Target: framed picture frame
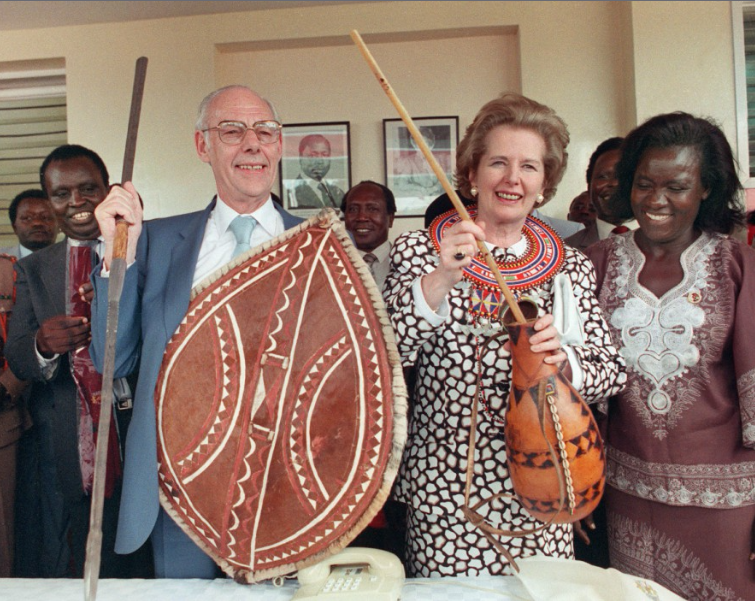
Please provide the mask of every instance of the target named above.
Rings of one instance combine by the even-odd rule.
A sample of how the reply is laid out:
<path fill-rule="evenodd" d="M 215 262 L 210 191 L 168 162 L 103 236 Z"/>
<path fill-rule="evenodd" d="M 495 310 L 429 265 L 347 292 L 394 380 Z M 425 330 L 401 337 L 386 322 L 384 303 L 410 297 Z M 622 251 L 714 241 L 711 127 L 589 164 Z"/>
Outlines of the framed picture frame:
<path fill-rule="evenodd" d="M 325 207 L 332 207 L 339 211 L 342 198 L 351 185 L 350 136 L 350 122 L 323 122 L 317 123 L 285 124 L 282 130 L 282 156 L 280 170 L 280 200 L 286 210 L 303 218 L 315 214 Z"/>
<path fill-rule="evenodd" d="M 396 198 L 397 210 L 396 216 L 409 217 L 423 216 L 427 207 L 435 198 L 444 193 L 442 186 L 424 156 L 416 145 L 402 119 L 383 119 L 384 137 L 385 175 L 386 186 L 392 190 Z M 459 133 L 459 123 L 457 115 L 443 117 L 422 117 L 412 119 L 449 179 L 453 182 Z"/>

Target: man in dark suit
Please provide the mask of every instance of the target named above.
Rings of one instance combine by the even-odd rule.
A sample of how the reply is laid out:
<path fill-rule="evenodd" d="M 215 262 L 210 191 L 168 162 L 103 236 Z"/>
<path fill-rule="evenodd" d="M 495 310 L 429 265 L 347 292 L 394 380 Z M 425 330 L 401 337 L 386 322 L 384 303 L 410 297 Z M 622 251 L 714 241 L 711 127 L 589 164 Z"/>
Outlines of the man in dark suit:
<path fill-rule="evenodd" d="M 93 446 L 83 447 L 83 440 L 94 445 L 91 406 L 99 402 L 99 384 L 80 377 L 81 353 L 90 339 L 89 320 L 81 314 L 71 310 L 74 302 L 86 303 L 79 289 L 92 267 L 92 260 L 82 267 L 80 280 L 72 282 L 71 257 L 82 249 L 89 255 L 97 251 L 99 231 L 93 208 L 106 197 L 108 190 L 108 173 L 103 161 L 95 152 L 77 145 L 65 145 L 56 149 L 45 159 L 40 170 L 41 181 L 66 240 L 40 250 L 17 263 L 16 302 L 10 321 L 8 341 L 5 350 L 10 367 L 18 377 L 32 382 L 29 394 L 29 409 L 34 425 L 22 441 L 19 459 L 18 517 L 16 571 L 18 576 L 47 577 L 81 577 L 83 573 L 86 539 L 88 533 Z M 112 483 L 103 518 L 102 577 L 126 577 L 132 575 L 128 567 L 130 560 L 114 555 L 114 545 L 119 496 L 118 467 L 111 470 Z M 117 440 L 114 436 L 114 457 L 118 457 Z"/>
<path fill-rule="evenodd" d="M 344 195 L 341 206 L 346 228 L 352 237 L 360 255 L 367 263 L 379 289 L 381 290 L 390 268 L 390 256 L 391 245 L 388 240 L 390 227 L 392 227 L 396 210 L 395 196 L 391 190 L 379 183 L 369 180 L 365 180 L 354 186 Z"/>
<path fill-rule="evenodd" d="M 6 341 L 8 320 L 11 313 L 15 297 L 14 263 L 16 259 L 26 256 L 53 243 L 58 230 L 51 204 L 42 190 L 28 189 L 18 194 L 11 202 L 8 209 L 10 221 L 18 240 L 18 244 L 0 249 L 0 577 L 10 577 L 13 571 L 16 476 L 18 444 L 22 434 L 29 427 L 25 389 L 26 383 L 18 379 L 7 366 L 3 353 Z"/>
<path fill-rule="evenodd" d="M 15 196 L 8 208 L 8 214 L 14 232 L 18 239 L 18 244 L 0 248 L 0 253 L 11 255 L 18 259 L 26 257 L 35 251 L 46 247 L 54 243 L 58 232 L 58 228 L 50 202 L 43 190 L 33 189 L 28 189 Z"/>
<path fill-rule="evenodd" d="M 143 223 L 139 197 L 130 182 L 114 188 L 95 212 L 108 247 L 103 267 L 107 269 L 112 252 L 115 218 L 121 216 L 130 224 L 126 276 L 120 307 L 115 375 L 126 375 L 141 358 L 141 363 L 133 416 L 126 445 L 124 484 L 116 550 L 129 553 L 150 537 L 154 547 L 156 576 L 179 578 L 213 578 L 216 574 L 215 565 L 159 506 L 154 392 L 166 345 L 187 311 L 192 287 L 230 261 L 239 248 L 250 248 L 270 239 L 300 222 L 273 202 L 271 194 L 282 153 L 279 123 L 271 103 L 244 86 L 230 86 L 211 93 L 201 103 L 195 133 L 195 146 L 200 159 L 211 166 L 218 194 L 203 211 Z M 95 289 L 92 354 L 101 370 L 104 351 L 108 280 L 96 267 L 93 278 Z M 253 219 L 252 233 L 238 234 L 234 224 Z"/>
<path fill-rule="evenodd" d="M 637 228 L 637 223 L 634 219 L 627 221 L 612 214 L 611 207 L 612 198 L 618 184 L 615 167 L 621 156 L 620 148 L 624 138 L 614 137 L 603 141 L 591 155 L 586 173 L 588 188 L 587 193 L 596 213 L 596 219 L 584 229 L 564 239 L 566 244 L 583 251 L 589 246 L 612 235 L 626 232 Z"/>

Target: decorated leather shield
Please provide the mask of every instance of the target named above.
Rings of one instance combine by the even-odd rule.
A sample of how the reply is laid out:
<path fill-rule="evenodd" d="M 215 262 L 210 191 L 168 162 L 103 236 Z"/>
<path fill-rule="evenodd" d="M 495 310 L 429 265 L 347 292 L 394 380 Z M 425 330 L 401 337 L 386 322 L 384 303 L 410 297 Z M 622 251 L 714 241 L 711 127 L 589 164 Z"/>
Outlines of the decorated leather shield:
<path fill-rule="evenodd" d="M 406 436 L 406 394 L 391 327 L 372 277 L 333 210 L 328 210 L 236 260 L 195 288 L 187 314 L 167 346 L 156 390 L 160 495 L 163 507 L 205 552 L 238 581 L 250 583 L 286 574 L 316 562 L 342 549 L 370 522 L 385 501 L 396 474 Z"/>

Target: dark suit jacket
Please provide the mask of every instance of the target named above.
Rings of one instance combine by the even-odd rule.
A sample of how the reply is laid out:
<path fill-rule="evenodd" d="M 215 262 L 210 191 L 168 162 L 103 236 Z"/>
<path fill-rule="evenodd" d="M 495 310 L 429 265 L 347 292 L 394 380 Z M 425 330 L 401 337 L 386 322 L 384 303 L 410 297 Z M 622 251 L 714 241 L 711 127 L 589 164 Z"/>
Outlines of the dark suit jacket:
<path fill-rule="evenodd" d="M 296 205 L 293 204 L 293 199 L 289 198 L 289 207 L 293 207 L 301 209 L 308 208 L 315 208 L 332 207 L 339 210 L 341 202 L 345 192 L 335 185 L 323 182 L 336 204 L 332 204 L 329 196 L 327 202 L 312 189 L 301 175 L 297 179 L 295 186 L 289 194 L 295 196 Z"/>
<path fill-rule="evenodd" d="M 137 247 L 136 263 L 127 270 L 120 306 L 115 372 L 116 376 L 126 376 L 141 358 L 140 372 L 134 402 L 134 411 L 127 439 L 123 490 L 116 545 L 116 550 L 121 553 L 129 553 L 143 544 L 152 532 L 159 510 L 154 392 L 166 346 L 188 309 L 194 272 L 208 218 L 216 202 L 215 198 L 207 208 L 198 212 L 145 222 Z M 99 265 L 93 275 L 95 294 L 92 315 L 93 336 L 90 351 L 96 366 L 101 370 L 104 353 L 108 279 L 99 276 Z M 291 228 L 302 221 L 275 205 L 283 218 L 285 229 Z"/>
<path fill-rule="evenodd" d="M 594 222 L 589 226 L 564 239 L 565 243 L 581 251 L 583 251 L 589 246 L 599 241 L 597 225 Z"/>
<path fill-rule="evenodd" d="M 54 459 L 60 490 L 66 499 L 79 499 L 83 494 L 78 454 L 77 399 L 75 384 L 71 375 L 67 353 L 61 356 L 55 376 L 49 381 L 44 381 L 35 350 L 35 338 L 41 324 L 48 318 L 66 313 L 65 293 L 66 251 L 67 243 L 63 241 L 39 251 L 17 262 L 16 302 L 10 321 L 8 341 L 5 352 L 11 369 L 20 379 L 32 381 L 29 409 L 36 429 L 49 430 L 47 439 L 52 446 L 46 449 L 46 455 Z"/>
<path fill-rule="evenodd" d="M 85 554 L 85 542 L 88 531 L 89 497 L 84 495 L 78 449 L 78 429 L 79 401 L 67 353 L 60 356 L 54 376 L 48 381 L 44 380 L 36 353 L 36 333 L 47 318 L 66 314 L 66 262 L 67 244 L 65 240 L 34 253 L 16 263 L 16 303 L 11 317 L 6 352 L 10 367 L 17 376 L 31 382 L 28 398 L 28 407 L 34 424 L 21 441 L 18 469 L 17 555 L 16 559 L 17 575 L 28 577 L 82 577 Z M 126 577 L 132 575 L 129 565 L 113 552 L 120 491 L 116 487 L 116 493 L 104 502 L 101 577 Z M 121 412 L 114 412 L 121 428 L 126 427 Z"/>

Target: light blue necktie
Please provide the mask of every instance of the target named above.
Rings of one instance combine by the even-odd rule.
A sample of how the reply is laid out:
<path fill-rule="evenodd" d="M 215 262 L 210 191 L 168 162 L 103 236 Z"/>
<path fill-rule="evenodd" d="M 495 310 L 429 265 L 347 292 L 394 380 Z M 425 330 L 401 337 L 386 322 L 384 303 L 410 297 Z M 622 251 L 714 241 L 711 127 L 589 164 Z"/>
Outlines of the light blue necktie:
<path fill-rule="evenodd" d="M 257 223 L 256 219 L 252 217 L 239 215 L 229 224 L 229 229 L 235 236 L 237 243 L 231 258 L 234 258 L 251 249 L 250 242 L 251 235 Z"/>

